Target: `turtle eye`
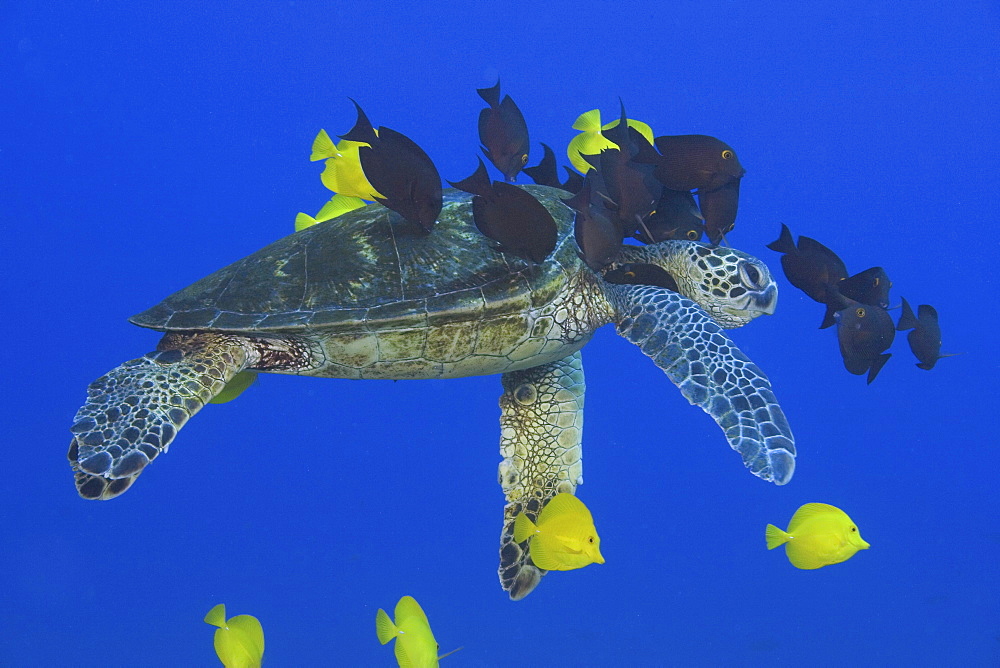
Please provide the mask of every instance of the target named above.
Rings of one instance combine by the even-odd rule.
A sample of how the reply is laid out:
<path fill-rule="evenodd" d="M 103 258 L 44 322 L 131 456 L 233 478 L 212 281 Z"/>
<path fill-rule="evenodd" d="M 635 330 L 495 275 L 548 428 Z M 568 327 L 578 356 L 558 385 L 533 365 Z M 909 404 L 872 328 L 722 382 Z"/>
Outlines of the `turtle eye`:
<path fill-rule="evenodd" d="M 700 235 L 696 230 L 690 230 L 686 233 L 686 237 L 690 240 L 694 241 L 698 239 Z"/>
<path fill-rule="evenodd" d="M 752 264 L 744 261 L 739 264 L 739 271 L 745 285 L 754 288 L 764 287 L 761 285 L 762 279 L 762 275 L 759 269 Z"/>
<path fill-rule="evenodd" d="M 730 160 L 734 158 L 734 152 L 731 150 L 727 149 L 723 151 L 721 155 L 724 160 Z"/>

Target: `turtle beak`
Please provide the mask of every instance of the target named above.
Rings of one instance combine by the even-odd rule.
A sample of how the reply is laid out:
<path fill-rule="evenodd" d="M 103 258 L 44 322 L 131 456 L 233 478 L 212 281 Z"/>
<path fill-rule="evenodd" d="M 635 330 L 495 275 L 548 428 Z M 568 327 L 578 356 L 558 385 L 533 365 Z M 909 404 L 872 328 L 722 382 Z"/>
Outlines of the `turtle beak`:
<path fill-rule="evenodd" d="M 775 311 L 777 300 L 777 286 L 773 283 L 762 291 L 749 294 L 750 302 L 747 310 L 756 311 L 760 314 L 772 315 Z"/>

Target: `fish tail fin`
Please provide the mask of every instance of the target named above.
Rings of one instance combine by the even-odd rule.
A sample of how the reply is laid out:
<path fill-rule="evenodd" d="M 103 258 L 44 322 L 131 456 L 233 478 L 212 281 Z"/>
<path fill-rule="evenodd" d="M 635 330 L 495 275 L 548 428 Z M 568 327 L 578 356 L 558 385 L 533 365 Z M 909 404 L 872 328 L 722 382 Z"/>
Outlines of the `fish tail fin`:
<path fill-rule="evenodd" d="M 901 298 L 902 306 L 902 312 L 896 326 L 896 331 L 903 331 L 908 329 L 912 329 L 918 326 L 919 322 L 908 302 L 903 298 Z"/>
<path fill-rule="evenodd" d="M 523 542 L 529 538 L 537 530 L 537 526 L 522 512 L 515 517 L 513 534 L 515 542 Z"/>
<path fill-rule="evenodd" d="M 576 119 L 572 126 L 573 129 L 585 132 L 597 132 L 601 130 L 600 113 L 600 109 L 593 109 L 582 114 Z"/>
<path fill-rule="evenodd" d="M 871 384 L 882 368 L 892 355 L 891 353 L 883 353 L 874 360 L 869 369 L 867 380 L 867 384 Z"/>
<path fill-rule="evenodd" d="M 310 161 L 316 161 L 332 157 L 337 153 L 336 146 L 328 134 L 325 129 L 321 129 L 315 138 L 312 145 L 311 150 Z"/>
<path fill-rule="evenodd" d="M 386 644 L 397 635 L 398 629 L 383 609 L 379 608 L 376 617 L 376 630 L 378 638 L 381 644 Z"/>
<path fill-rule="evenodd" d="M 294 223 L 294 228 L 296 232 L 300 231 L 318 223 L 315 218 L 303 212 L 299 212 L 296 216 Z"/>
<path fill-rule="evenodd" d="M 477 89 L 477 93 L 490 107 L 495 108 L 499 107 L 500 103 L 500 81 L 498 77 L 497 83 L 493 87 Z"/>
<path fill-rule="evenodd" d="M 226 624 L 225 609 L 225 604 L 220 603 L 213 607 L 205 616 L 204 621 L 209 624 L 221 628 L 225 628 Z"/>
<path fill-rule="evenodd" d="M 767 524 L 765 532 L 765 536 L 768 550 L 773 549 L 785 543 L 790 539 L 790 535 L 776 526 L 771 524 Z"/>
<path fill-rule="evenodd" d="M 786 253 L 795 252 L 796 248 L 794 240 L 790 231 L 786 224 L 782 224 L 779 238 L 775 241 L 767 245 L 766 247 L 777 252 Z"/>

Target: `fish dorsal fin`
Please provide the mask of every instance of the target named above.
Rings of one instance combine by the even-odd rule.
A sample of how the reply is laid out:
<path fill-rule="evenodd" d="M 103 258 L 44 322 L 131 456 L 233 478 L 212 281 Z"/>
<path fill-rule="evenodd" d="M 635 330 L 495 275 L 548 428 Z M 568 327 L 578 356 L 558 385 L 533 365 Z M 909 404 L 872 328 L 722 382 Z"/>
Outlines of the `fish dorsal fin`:
<path fill-rule="evenodd" d="M 938 315 L 936 310 L 933 306 L 926 304 L 922 304 L 918 306 L 918 319 L 922 322 L 932 322 L 937 323 L 938 319 Z"/>
<path fill-rule="evenodd" d="M 205 616 L 204 621 L 209 624 L 221 628 L 226 628 L 225 608 L 225 604 L 220 603 L 212 608 Z"/>
<path fill-rule="evenodd" d="M 592 522 L 592 516 L 588 508 L 578 498 L 571 494 L 565 493 L 560 493 L 553 497 L 543 509 L 539 516 L 538 521 L 539 524 L 546 522 L 550 518 L 570 514 L 579 515 Z"/>
<path fill-rule="evenodd" d="M 497 82 L 493 87 L 477 89 L 477 93 L 490 107 L 495 108 L 499 107 L 500 103 L 500 82 L 499 77 Z"/>
<path fill-rule="evenodd" d="M 397 625 L 401 626 L 405 624 L 410 620 L 418 620 L 429 627 L 429 623 L 425 614 L 418 602 L 411 596 L 405 595 L 399 600 L 395 608 L 395 617 Z"/>
<path fill-rule="evenodd" d="M 847 517 L 845 513 L 837 507 L 823 503 L 807 503 L 800 507 L 792 517 L 788 524 L 787 533 L 794 535 L 797 528 L 809 521 L 819 517 L 829 517 L 831 513 Z"/>
<path fill-rule="evenodd" d="M 381 644 L 386 644 L 394 638 L 398 634 L 398 629 L 383 609 L 379 608 L 376 617 L 376 630 L 377 636 Z"/>
<path fill-rule="evenodd" d="M 896 331 L 904 331 L 908 329 L 913 329 L 919 325 L 917 318 L 914 314 L 912 309 L 905 298 L 901 298 L 902 311 L 896 326 Z"/>

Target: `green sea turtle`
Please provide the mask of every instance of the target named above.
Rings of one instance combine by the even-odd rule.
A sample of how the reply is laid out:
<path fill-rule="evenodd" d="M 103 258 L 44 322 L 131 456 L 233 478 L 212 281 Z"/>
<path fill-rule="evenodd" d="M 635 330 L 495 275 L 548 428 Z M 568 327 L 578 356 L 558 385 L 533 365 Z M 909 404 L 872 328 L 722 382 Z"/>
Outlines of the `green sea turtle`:
<path fill-rule="evenodd" d="M 559 228 L 557 248 L 538 265 L 498 251 L 472 224 L 471 194 L 446 189 L 442 214 L 429 235 L 380 205 L 371 205 L 287 236 L 176 293 L 130 321 L 165 333 L 155 351 L 119 366 L 89 385 L 87 401 L 75 417 L 69 454 L 79 494 L 86 499 L 110 499 L 127 490 L 148 463 L 166 450 L 180 427 L 243 369 L 334 378 L 424 379 L 503 374 L 499 480 L 507 499 L 501 543 L 500 582 L 514 599 L 533 590 L 543 573 L 531 563 L 527 547 L 512 540 L 513 518 L 523 510 L 534 520 L 548 499 L 560 492 L 574 492 L 582 477 L 581 437 L 584 382 L 580 351 L 598 328 L 611 322 L 659 366 L 689 400 L 711 414 L 754 475 L 784 485 L 793 475 L 795 450 L 792 434 L 765 375 L 723 333 L 775 307 L 776 287 L 765 264 L 737 250 L 686 241 L 666 241 L 646 246 L 625 245 L 616 261 L 600 272 L 591 271 L 579 256 L 573 235 L 573 213 L 560 199 L 566 192 L 543 186 L 523 186 L 551 212 Z M 670 273 L 679 289 L 609 282 L 602 275 L 626 263 L 654 265 Z"/>

